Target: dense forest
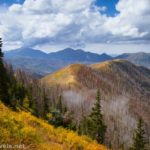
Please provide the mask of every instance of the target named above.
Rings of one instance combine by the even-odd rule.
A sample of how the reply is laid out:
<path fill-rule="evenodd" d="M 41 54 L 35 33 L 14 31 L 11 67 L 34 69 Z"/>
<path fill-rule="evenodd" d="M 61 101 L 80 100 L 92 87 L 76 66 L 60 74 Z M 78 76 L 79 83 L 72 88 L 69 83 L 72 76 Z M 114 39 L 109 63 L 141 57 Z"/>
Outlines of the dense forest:
<path fill-rule="evenodd" d="M 62 127 L 76 132 L 80 135 L 85 135 L 96 141 L 101 144 L 105 145 L 111 149 L 120 149 L 124 150 L 128 149 L 135 150 L 148 150 L 148 139 L 146 134 L 145 127 L 143 120 L 139 117 L 136 121 L 137 122 L 132 136 L 133 141 L 129 144 L 122 143 L 118 141 L 115 141 L 116 145 L 115 147 L 111 142 L 114 139 L 118 139 L 113 137 L 115 132 L 115 128 L 110 135 L 106 134 L 109 129 L 110 131 L 108 122 L 104 119 L 106 114 L 102 109 L 102 102 L 101 104 L 102 96 L 101 91 L 98 87 L 95 96 L 95 100 L 88 113 L 85 113 L 85 108 L 81 103 L 81 111 L 76 118 L 78 108 L 72 110 L 68 103 L 65 99 L 62 87 L 58 85 L 56 86 L 50 87 L 46 84 L 37 79 L 36 79 L 27 73 L 21 70 L 16 70 L 14 71 L 12 66 L 8 64 L 3 61 L 2 43 L 2 39 L 0 39 L 0 99 L 6 106 L 10 107 L 13 111 L 17 112 L 20 110 L 27 112 L 31 112 L 35 116 L 40 118 L 46 121 L 50 124 L 56 127 Z M 107 140 L 108 136 L 109 136 L 109 140 Z M 116 128 L 118 128 L 117 123 Z"/>

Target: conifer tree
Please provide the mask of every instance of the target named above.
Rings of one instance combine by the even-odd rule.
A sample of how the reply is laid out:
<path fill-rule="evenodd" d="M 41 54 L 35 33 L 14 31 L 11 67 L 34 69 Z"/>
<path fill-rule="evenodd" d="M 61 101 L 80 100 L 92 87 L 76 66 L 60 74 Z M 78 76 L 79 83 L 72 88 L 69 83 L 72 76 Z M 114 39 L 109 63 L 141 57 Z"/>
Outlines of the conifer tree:
<path fill-rule="evenodd" d="M 47 119 L 47 115 L 49 112 L 48 100 L 45 90 L 43 92 L 43 98 L 44 106 L 44 110 L 43 115 L 45 119 Z"/>
<path fill-rule="evenodd" d="M 2 40 L 0 37 L 0 100 L 4 102 L 4 103 L 9 105 L 10 103 L 8 91 L 9 90 L 9 86 L 7 72 L 4 66 L 3 61 L 2 45 Z"/>
<path fill-rule="evenodd" d="M 1 62 L 3 57 L 2 48 L 2 38 L 0 38 L 0 60 Z"/>
<path fill-rule="evenodd" d="M 143 123 L 142 117 L 141 119 L 140 117 L 137 123 L 137 129 L 135 131 L 133 138 L 133 148 L 132 146 L 131 150 L 146 150 L 146 144 L 145 133 Z"/>
<path fill-rule="evenodd" d="M 57 108 L 60 112 L 60 113 L 64 113 L 63 112 L 62 100 L 62 96 L 61 95 L 58 97 Z"/>
<path fill-rule="evenodd" d="M 104 143 L 105 134 L 106 130 L 106 126 L 103 121 L 103 116 L 101 110 L 101 101 L 100 103 L 101 99 L 100 92 L 98 89 L 96 99 L 96 104 L 95 102 L 93 109 L 92 107 L 92 111 L 86 122 L 87 126 L 88 133 L 92 138 L 97 140 L 98 143 Z"/>

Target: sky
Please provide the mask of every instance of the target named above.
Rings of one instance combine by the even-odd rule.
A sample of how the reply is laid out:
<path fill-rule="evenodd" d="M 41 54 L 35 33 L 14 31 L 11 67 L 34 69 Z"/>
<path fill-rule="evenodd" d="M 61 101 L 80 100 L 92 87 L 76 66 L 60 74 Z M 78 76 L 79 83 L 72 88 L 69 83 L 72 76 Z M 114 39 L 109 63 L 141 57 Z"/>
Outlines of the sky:
<path fill-rule="evenodd" d="M 139 52 L 139 51 L 150 52 L 150 0 L 80 0 L 81 1 L 73 0 L 0 0 L 0 35 L 3 39 L 4 47 L 3 45 L 3 50 L 9 50 L 21 47 L 30 47 L 42 50 L 48 52 L 57 51 L 69 47 L 76 49 L 82 49 L 93 52 L 100 53 L 106 53 L 113 54 Z"/>

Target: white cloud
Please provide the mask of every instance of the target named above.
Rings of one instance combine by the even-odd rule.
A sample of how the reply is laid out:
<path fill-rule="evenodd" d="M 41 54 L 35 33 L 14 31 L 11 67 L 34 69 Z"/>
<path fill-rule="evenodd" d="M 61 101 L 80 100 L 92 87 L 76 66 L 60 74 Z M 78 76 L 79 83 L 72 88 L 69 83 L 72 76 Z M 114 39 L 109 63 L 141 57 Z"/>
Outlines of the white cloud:
<path fill-rule="evenodd" d="M 57 45 L 62 44 L 70 46 L 82 46 L 87 44 L 102 43 L 124 43 L 128 41 L 135 44 L 137 40 L 140 43 L 148 43 L 150 39 L 150 7 L 150 0 L 120 0 L 116 7 L 116 8 L 120 13 L 113 17 L 109 17 L 101 13 L 101 11 L 104 11 L 108 8 L 102 7 L 98 7 L 94 5 L 95 0 L 79 0 L 81 1 L 73 0 L 25 0 L 24 4 L 14 4 L 7 9 L 9 10 L 0 13 L 1 20 L 0 21 L 0 34 L 7 43 L 14 43 L 18 42 L 28 46 L 35 46 L 44 44 L 49 45 L 47 44 Z"/>
<path fill-rule="evenodd" d="M 150 19 L 150 10 L 149 5 L 150 7 L 150 1 L 148 0 L 136 1 L 138 0 L 120 0 L 118 4 L 116 5 L 116 9 L 121 13 L 116 16 L 117 17 L 112 18 L 110 17 L 106 23 L 106 28 L 114 35 L 122 37 L 133 38 L 137 39 L 141 38 L 141 39 L 146 36 L 150 35 L 150 30 L 149 28 L 150 24 L 150 20 L 148 21 L 144 21 Z"/>
<path fill-rule="evenodd" d="M 22 6 L 18 4 L 13 4 L 9 9 L 10 12 L 14 13 L 18 13 L 18 14 L 22 12 Z"/>

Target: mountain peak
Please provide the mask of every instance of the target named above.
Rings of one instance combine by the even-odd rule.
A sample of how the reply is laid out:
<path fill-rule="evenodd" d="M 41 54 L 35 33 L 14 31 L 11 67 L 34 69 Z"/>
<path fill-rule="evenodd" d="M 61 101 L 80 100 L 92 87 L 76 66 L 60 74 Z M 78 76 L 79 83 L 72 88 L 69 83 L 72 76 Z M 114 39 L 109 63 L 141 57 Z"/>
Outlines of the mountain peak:
<path fill-rule="evenodd" d="M 125 53 L 116 57 L 116 59 L 125 59 L 129 61 L 138 65 L 144 66 L 148 68 L 150 68 L 150 53 L 140 52 L 136 53 Z"/>
<path fill-rule="evenodd" d="M 97 63 L 90 66 L 95 69 L 107 70 L 117 65 L 121 65 L 119 64 L 127 66 L 132 65 L 134 65 L 128 61 L 124 59 L 116 59 L 114 60 L 106 61 L 101 63 Z"/>
<path fill-rule="evenodd" d="M 60 51 L 76 51 L 74 49 L 67 47 L 69 48 L 66 48 Z"/>
<path fill-rule="evenodd" d="M 6 58 L 16 58 L 20 57 L 24 58 L 28 57 L 26 58 L 43 58 L 47 57 L 47 54 L 39 50 L 34 49 L 26 47 L 23 47 L 9 51 L 5 53 Z"/>
<path fill-rule="evenodd" d="M 66 61 L 75 63 L 80 62 L 89 62 L 87 63 L 95 62 L 99 62 L 107 60 L 111 60 L 112 58 L 112 57 L 106 54 L 104 54 L 100 55 L 95 53 L 89 52 L 83 51 L 85 50 L 79 49 L 75 50 L 71 48 L 66 48 L 66 49 L 56 52 L 52 53 L 49 53 L 49 57 L 54 58 L 61 60 L 65 60 Z"/>

